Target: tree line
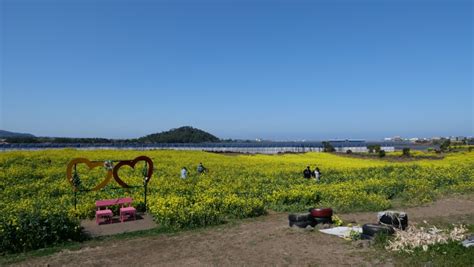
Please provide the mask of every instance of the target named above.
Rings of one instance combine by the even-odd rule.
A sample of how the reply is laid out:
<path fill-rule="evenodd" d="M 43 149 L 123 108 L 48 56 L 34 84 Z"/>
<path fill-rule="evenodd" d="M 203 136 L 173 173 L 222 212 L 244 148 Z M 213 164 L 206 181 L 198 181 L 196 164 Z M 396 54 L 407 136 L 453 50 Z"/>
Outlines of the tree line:
<path fill-rule="evenodd" d="M 41 143 L 48 144 L 61 144 L 70 143 L 93 144 L 119 144 L 142 143 L 193 143 L 216 142 L 222 142 L 219 138 L 202 130 L 188 126 L 182 127 L 159 133 L 151 134 L 143 137 L 132 139 L 118 139 L 96 138 L 79 138 L 57 137 L 46 137 L 24 136 L 5 137 L 4 139 L 6 143 L 28 143 L 37 144 Z"/>

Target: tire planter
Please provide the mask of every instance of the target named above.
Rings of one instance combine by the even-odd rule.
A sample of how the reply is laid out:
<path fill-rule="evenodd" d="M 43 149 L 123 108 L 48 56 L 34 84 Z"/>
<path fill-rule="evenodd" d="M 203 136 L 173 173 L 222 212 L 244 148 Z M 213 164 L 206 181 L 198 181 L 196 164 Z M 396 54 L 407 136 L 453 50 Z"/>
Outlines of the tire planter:
<path fill-rule="evenodd" d="M 295 225 L 299 227 L 300 228 L 305 228 L 309 226 L 307 225 L 311 225 L 311 222 L 309 221 L 303 221 L 299 222 L 294 222 L 293 225 Z"/>
<path fill-rule="evenodd" d="M 408 217 L 406 214 L 405 216 L 393 217 L 388 215 L 384 215 L 379 219 L 379 223 L 387 225 L 400 229 L 405 230 L 408 225 Z"/>
<path fill-rule="evenodd" d="M 301 213 L 299 214 L 289 214 L 288 218 L 290 227 L 296 226 L 301 228 L 305 228 L 309 225 L 313 227 L 317 225 L 319 223 L 309 214 L 311 213 Z"/>
<path fill-rule="evenodd" d="M 333 222 L 330 216 L 329 218 L 327 217 L 313 217 L 313 219 L 316 223 L 317 224 L 332 224 Z"/>
<path fill-rule="evenodd" d="M 360 236 L 361 239 L 364 240 L 370 240 L 374 238 L 375 237 L 365 234 L 361 233 Z"/>
<path fill-rule="evenodd" d="M 319 223 L 317 222 L 313 219 L 309 221 L 309 225 L 312 227 L 314 227 Z"/>
<path fill-rule="evenodd" d="M 390 226 L 379 224 L 364 224 L 362 228 L 363 232 L 364 235 L 373 236 L 380 233 L 384 233 L 388 235 L 392 235 L 395 232 L 393 228 Z"/>
<path fill-rule="evenodd" d="M 299 214 L 290 214 L 288 215 L 289 225 L 290 227 L 295 226 L 302 227 L 300 228 L 305 228 L 309 225 L 313 227 L 314 227 L 318 224 L 331 224 L 332 222 L 332 218 L 330 217 L 315 217 L 310 213 L 301 213 Z M 323 214 L 327 215 L 328 213 L 329 215 L 328 210 L 332 213 L 331 209 L 324 209 L 326 210 Z"/>
<path fill-rule="evenodd" d="M 310 208 L 309 211 L 312 217 L 327 218 L 331 218 L 333 214 L 333 210 L 330 208 Z"/>
<path fill-rule="evenodd" d="M 296 222 L 307 221 L 311 219 L 311 217 L 309 213 L 304 213 L 300 214 L 289 214 L 288 216 L 288 220 L 291 221 Z"/>

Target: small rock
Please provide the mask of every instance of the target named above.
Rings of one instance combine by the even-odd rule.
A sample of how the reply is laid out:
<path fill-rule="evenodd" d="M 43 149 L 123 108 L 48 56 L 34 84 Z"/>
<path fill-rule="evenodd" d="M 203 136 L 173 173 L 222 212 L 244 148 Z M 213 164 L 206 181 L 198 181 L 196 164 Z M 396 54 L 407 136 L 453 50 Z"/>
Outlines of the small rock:
<path fill-rule="evenodd" d="M 328 224 L 322 224 L 321 227 L 321 229 L 328 229 L 334 227 L 332 225 Z"/>
<path fill-rule="evenodd" d="M 370 240 L 356 240 L 358 241 L 354 241 L 353 244 L 356 248 L 369 248 L 370 246 Z"/>
<path fill-rule="evenodd" d="M 363 248 L 364 246 L 362 240 L 358 240 L 353 242 L 353 246 L 357 248 Z"/>

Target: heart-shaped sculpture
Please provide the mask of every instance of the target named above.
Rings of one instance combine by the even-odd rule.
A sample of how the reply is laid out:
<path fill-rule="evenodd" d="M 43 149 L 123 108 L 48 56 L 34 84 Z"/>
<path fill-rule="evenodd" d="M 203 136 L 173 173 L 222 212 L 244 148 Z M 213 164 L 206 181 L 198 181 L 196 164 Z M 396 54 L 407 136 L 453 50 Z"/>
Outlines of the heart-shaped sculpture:
<path fill-rule="evenodd" d="M 76 164 L 83 164 L 87 165 L 89 169 L 92 169 L 98 167 L 103 167 L 105 163 L 101 162 L 91 161 L 85 158 L 75 158 L 68 163 L 67 167 L 67 171 L 66 175 L 69 182 L 74 188 L 74 192 L 75 191 L 79 190 L 75 186 L 72 180 L 73 180 L 72 174 L 73 168 Z M 108 183 L 109 183 L 112 177 L 112 170 L 108 170 L 106 178 L 99 184 L 92 189 L 90 190 L 96 191 L 102 188 Z"/>
<path fill-rule="evenodd" d="M 153 173 L 153 161 L 149 158 L 145 156 L 140 156 L 132 160 L 124 160 L 119 162 L 113 169 L 113 176 L 117 183 L 121 185 L 121 186 L 125 188 L 129 188 L 131 187 L 122 180 L 120 178 L 118 174 L 118 170 L 124 165 L 129 166 L 134 169 L 135 166 L 137 162 L 144 161 L 148 163 L 148 166 L 146 178 L 147 183 L 151 177 Z"/>

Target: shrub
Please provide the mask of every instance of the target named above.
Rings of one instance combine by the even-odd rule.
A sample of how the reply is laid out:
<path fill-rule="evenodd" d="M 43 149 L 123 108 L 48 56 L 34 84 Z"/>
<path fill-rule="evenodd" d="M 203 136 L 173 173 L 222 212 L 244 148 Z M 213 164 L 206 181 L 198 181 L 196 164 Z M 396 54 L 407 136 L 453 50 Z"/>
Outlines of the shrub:
<path fill-rule="evenodd" d="M 361 233 L 357 231 L 353 230 L 350 230 L 349 235 L 350 239 L 354 241 L 362 239 L 361 238 Z"/>
<path fill-rule="evenodd" d="M 402 155 L 406 157 L 410 157 L 410 148 L 403 148 Z"/>
<path fill-rule="evenodd" d="M 379 145 L 370 145 L 368 146 L 367 147 L 368 151 L 369 149 L 369 153 L 379 153 L 380 149 L 381 151 L 381 146 Z"/>
<path fill-rule="evenodd" d="M 352 154 L 353 153 L 352 150 L 350 150 L 350 149 L 346 151 L 346 154 Z"/>
<path fill-rule="evenodd" d="M 384 150 L 380 150 L 378 153 L 379 157 L 381 157 L 381 158 L 386 156 L 386 152 Z"/>
<path fill-rule="evenodd" d="M 449 139 L 445 139 L 447 140 L 444 140 L 440 146 L 440 150 L 444 152 L 448 151 L 449 149 L 450 144 L 451 146 L 451 141 Z"/>
<path fill-rule="evenodd" d="M 326 152 L 335 152 L 335 149 L 329 142 L 325 141 L 326 142 L 322 142 L 323 147 L 323 151 Z"/>
<path fill-rule="evenodd" d="M 46 215 L 36 211 L 32 212 L 21 212 L 15 215 L 0 217 L 0 252 L 19 252 L 46 247 L 46 246 L 63 242 L 67 240 L 81 241 L 86 239 L 86 235 L 82 232 L 82 228 L 79 225 L 79 221 L 70 217 L 65 213 L 59 213 Z"/>

